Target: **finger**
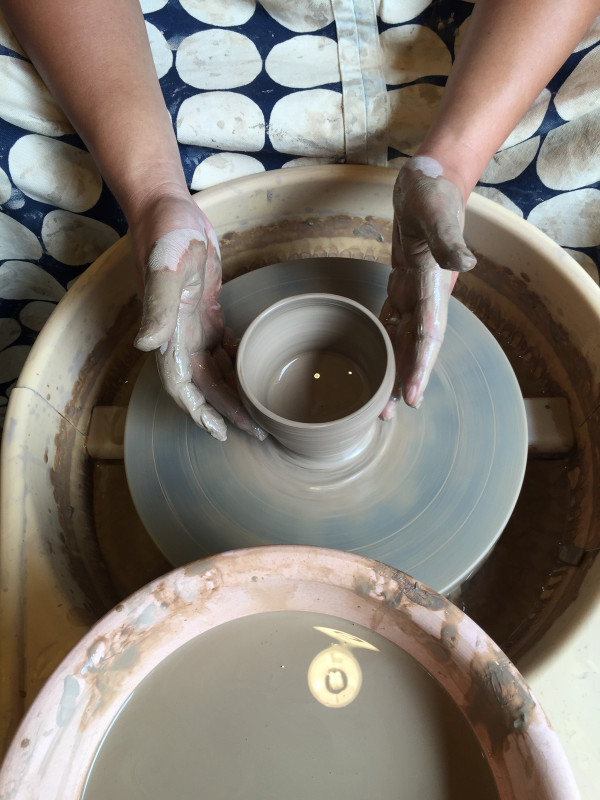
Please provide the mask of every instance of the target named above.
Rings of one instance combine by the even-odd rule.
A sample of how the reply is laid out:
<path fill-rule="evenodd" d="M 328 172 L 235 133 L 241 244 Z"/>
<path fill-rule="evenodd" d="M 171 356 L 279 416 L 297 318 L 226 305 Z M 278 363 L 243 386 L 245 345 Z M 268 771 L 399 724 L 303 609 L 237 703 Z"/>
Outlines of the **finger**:
<path fill-rule="evenodd" d="M 196 329 L 201 329 L 202 333 L 202 349 L 211 352 L 222 343 L 225 330 L 225 322 L 222 307 L 216 298 L 212 299 L 204 295 L 200 304 L 199 313 L 195 310 L 191 321 Z"/>
<path fill-rule="evenodd" d="M 189 361 L 182 365 L 175 357 L 171 346 L 165 353 L 157 353 L 157 365 L 163 386 L 179 407 L 191 417 L 194 423 L 220 441 L 225 441 L 227 437 L 226 426 L 222 418 L 215 410 L 210 407 L 201 391 L 191 382 L 192 372 Z"/>
<path fill-rule="evenodd" d="M 402 391 L 406 404 L 417 408 L 421 402 L 445 335 L 447 323 L 448 305 L 451 290 L 458 274 L 437 268 L 425 275 L 426 281 L 422 285 L 422 296 L 415 309 L 412 334 L 414 338 L 413 352 L 406 362 L 406 371 L 403 377 Z"/>
<path fill-rule="evenodd" d="M 240 340 L 234 333 L 230 327 L 225 327 L 222 343 L 223 347 L 229 355 L 233 362 L 235 360 Z"/>
<path fill-rule="evenodd" d="M 217 368 L 223 379 L 233 391 L 237 391 L 237 379 L 233 361 L 229 354 L 223 346 L 218 346 L 212 353 Z"/>
<path fill-rule="evenodd" d="M 399 398 L 392 395 L 380 415 L 380 419 L 384 421 L 388 421 L 392 419 L 395 415 L 395 411 Z"/>
<path fill-rule="evenodd" d="M 216 297 L 220 293 L 222 282 L 222 269 L 220 252 L 216 236 L 214 233 L 214 237 L 208 239 L 208 248 L 206 252 L 205 279 L 205 290 L 208 295 Z"/>
<path fill-rule="evenodd" d="M 428 334 L 412 328 L 414 322 L 403 320 L 395 329 L 392 340 L 396 359 L 396 376 L 393 390 L 389 400 L 381 415 L 381 419 L 388 420 L 393 416 L 398 401 L 402 397 L 408 406 L 419 409 L 442 342 L 434 333 Z"/>
<path fill-rule="evenodd" d="M 206 400 L 206 399 L 193 383 L 189 382 L 180 386 L 179 397 L 182 406 L 188 413 L 196 424 L 208 432 L 211 436 L 219 441 L 226 441 L 227 437 L 227 430 L 226 425 L 222 417 Z"/>
<path fill-rule="evenodd" d="M 267 433 L 250 417 L 243 405 L 237 393 L 233 391 L 221 374 L 214 359 L 209 353 L 204 352 L 192 355 L 192 373 L 194 382 L 209 403 L 238 428 L 262 441 L 267 437 Z"/>
<path fill-rule="evenodd" d="M 388 282 L 388 295 L 382 307 L 379 318 L 387 332 L 392 343 L 396 367 L 394 385 L 389 400 L 380 415 L 381 420 L 390 420 L 394 415 L 396 406 L 402 395 L 401 387 L 403 378 L 410 355 L 411 347 L 407 334 L 416 300 L 416 296 L 412 288 L 411 281 L 407 279 L 407 272 L 401 266 L 397 266 L 392 269 Z"/>
<path fill-rule="evenodd" d="M 190 342 L 185 321 L 179 316 L 172 336 L 168 343 L 157 351 L 157 364 L 163 384 L 168 392 L 175 397 L 180 394 L 180 387 L 190 383 L 192 379 L 192 368 L 190 358 Z"/>
<path fill-rule="evenodd" d="M 402 244 L 402 237 L 398 218 L 395 213 L 393 223 L 391 257 L 392 273 L 397 268 L 402 268 L 407 266 L 404 256 Z"/>
<path fill-rule="evenodd" d="M 163 386 L 167 392 L 182 409 L 189 414 L 194 423 L 220 441 L 225 441 L 227 437 L 226 425 L 221 415 L 211 407 L 201 390 L 192 382 L 193 372 L 191 361 L 187 347 L 179 345 L 179 324 L 172 340 L 164 351 L 157 352 L 157 365 Z"/>
<path fill-rule="evenodd" d="M 412 315 L 406 314 L 401 317 L 390 317 L 385 326 L 391 340 L 394 352 L 396 369 L 394 385 L 389 399 L 380 416 L 382 420 L 390 420 L 393 416 L 398 402 L 402 396 L 402 386 L 408 369 L 412 364 L 412 355 L 414 348 L 414 341 L 411 328 Z"/>
<path fill-rule="evenodd" d="M 428 239 L 428 243 L 435 261 L 440 268 L 458 272 L 464 272 L 472 270 L 478 261 L 466 245 L 462 232 L 457 220 L 450 219 L 446 216 L 436 220 L 435 226 Z"/>
<path fill-rule="evenodd" d="M 225 441 L 227 437 L 226 425 L 220 414 L 209 405 L 201 391 L 192 382 L 192 369 L 189 357 L 185 348 L 178 348 L 176 335 L 175 340 L 164 352 L 157 352 L 157 365 L 163 386 L 179 407 L 189 414 L 194 423 L 220 441 Z"/>
<path fill-rule="evenodd" d="M 216 348 L 212 352 L 221 373 L 228 384 L 237 394 L 237 379 L 235 369 L 235 363 L 240 340 L 234 334 L 230 327 L 226 327 L 221 344 Z"/>
<path fill-rule="evenodd" d="M 416 408 L 420 406 L 442 343 L 441 339 L 435 334 L 423 334 L 415 335 L 415 355 L 414 364 L 403 378 L 402 385 L 402 395 L 407 405 Z"/>
<path fill-rule="evenodd" d="M 393 413 L 397 399 L 401 396 L 410 407 L 419 407 L 440 349 L 446 329 L 449 297 L 458 273 L 441 269 L 433 264 L 433 259 L 429 255 L 429 263 L 434 265 L 427 269 L 404 272 L 399 269 L 389 277 L 390 298 L 381 311 L 385 316 L 384 323 L 392 341 L 396 362 L 396 380 L 390 403 L 384 408 L 383 418 L 389 418 Z M 407 310 L 402 313 L 398 308 Z"/>
<path fill-rule="evenodd" d="M 409 270 L 415 271 L 425 274 L 430 271 L 440 268 L 448 272 L 463 272 L 471 270 L 476 265 L 476 259 L 461 239 L 448 240 L 448 238 L 441 240 L 438 236 L 428 232 L 425 238 L 419 238 L 406 235 L 402 237 L 402 256 L 399 260 L 396 254 L 396 261 L 401 274 Z"/>
<path fill-rule="evenodd" d="M 204 332 L 204 344 L 203 349 L 210 352 L 222 342 L 225 334 L 225 323 L 222 308 L 219 301 L 222 279 L 221 264 L 218 250 L 211 246 L 208 252 L 204 269 L 204 284 L 200 306 L 200 324 Z"/>
<path fill-rule="evenodd" d="M 464 224 L 464 201 L 458 187 L 451 182 L 437 177 L 433 182 L 429 181 L 429 207 L 423 210 L 421 219 L 427 245 L 431 251 L 436 262 L 441 268 L 459 272 L 468 271 L 476 265 L 476 259 L 465 243 L 463 232 Z"/>

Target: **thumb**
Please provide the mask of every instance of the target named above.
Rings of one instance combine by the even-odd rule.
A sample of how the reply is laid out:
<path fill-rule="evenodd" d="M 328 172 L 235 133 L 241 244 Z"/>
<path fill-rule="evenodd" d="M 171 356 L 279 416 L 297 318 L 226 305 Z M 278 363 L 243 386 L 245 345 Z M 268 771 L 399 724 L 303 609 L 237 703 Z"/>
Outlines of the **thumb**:
<path fill-rule="evenodd" d="M 137 348 L 144 351 L 154 350 L 166 345 L 173 335 L 177 323 L 182 289 L 180 276 L 169 270 L 161 271 L 147 271 L 141 326 L 134 343 Z"/>
<path fill-rule="evenodd" d="M 436 262 L 442 269 L 447 269 L 458 272 L 465 272 L 471 270 L 476 264 L 476 258 L 466 245 L 462 229 L 462 221 L 463 215 L 462 206 L 459 212 L 450 208 L 439 209 L 428 232 L 429 247 Z"/>
<path fill-rule="evenodd" d="M 183 290 L 198 274 L 200 266 L 204 269 L 207 251 L 206 232 L 202 230 L 188 229 L 174 229 L 159 238 L 150 251 L 145 269 L 145 288 L 141 328 L 135 340 L 135 346 L 142 350 L 152 350 L 167 344 L 174 332 L 177 322 Z"/>

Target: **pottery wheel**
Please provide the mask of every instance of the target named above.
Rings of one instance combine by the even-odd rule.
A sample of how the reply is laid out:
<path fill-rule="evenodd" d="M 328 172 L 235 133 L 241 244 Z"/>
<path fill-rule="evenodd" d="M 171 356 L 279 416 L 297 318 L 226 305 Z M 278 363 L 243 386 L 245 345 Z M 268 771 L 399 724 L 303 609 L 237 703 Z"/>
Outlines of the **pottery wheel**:
<path fill-rule="evenodd" d="M 360 553 L 404 571 L 444 594 L 458 587 L 487 556 L 503 530 L 520 491 L 528 451 L 524 403 L 513 370 L 493 336 L 473 314 L 452 297 L 445 340 L 419 410 L 399 404 L 393 422 L 378 422 L 374 440 L 358 459 L 343 465 L 305 463 L 287 453 L 272 437 L 261 443 L 229 426 L 227 442 L 221 444 L 197 428 L 162 389 L 153 358 L 146 363 L 134 388 L 128 412 L 125 439 L 125 464 L 132 497 L 144 525 L 167 559 L 176 566 L 222 551 L 255 545 L 289 543 L 332 547 Z M 386 294 L 389 266 L 350 259 L 324 258 L 278 264 L 243 275 L 224 285 L 221 297 L 227 322 L 239 337 L 255 316 L 278 299 L 306 292 L 327 292 L 352 297 L 378 315 Z"/>

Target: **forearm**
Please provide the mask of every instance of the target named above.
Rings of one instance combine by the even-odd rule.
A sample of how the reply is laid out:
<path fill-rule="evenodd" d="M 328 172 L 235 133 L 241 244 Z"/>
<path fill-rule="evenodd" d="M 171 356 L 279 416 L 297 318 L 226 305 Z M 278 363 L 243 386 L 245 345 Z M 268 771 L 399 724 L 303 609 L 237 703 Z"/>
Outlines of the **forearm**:
<path fill-rule="evenodd" d="M 143 206 L 145 198 L 159 191 L 183 193 L 186 188 L 176 141 L 157 78 L 138 0 L 0 0 L 5 15 L 27 53 L 93 155 L 103 176 L 119 202 L 130 223 Z"/>
<path fill-rule="evenodd" d="M 457 183 L 466 200 L 491 158 L 523 116 L 541 91 L 577 45 L 600 9 L 599 0 L 578 0 L 572 3 L 560 0 L 478 0 L 471 18 L 465 39 L 452 70 L 435 119 L 418 154 L 432 156 L 443 166 L 445 176 Z"/>

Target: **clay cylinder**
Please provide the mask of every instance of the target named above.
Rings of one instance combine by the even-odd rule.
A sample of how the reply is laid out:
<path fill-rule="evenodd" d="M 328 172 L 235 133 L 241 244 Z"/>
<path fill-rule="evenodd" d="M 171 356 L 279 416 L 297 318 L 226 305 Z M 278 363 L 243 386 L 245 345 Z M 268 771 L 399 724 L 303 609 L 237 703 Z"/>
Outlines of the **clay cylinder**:
<path fill-rule="evenodd" d="M 240 342 L 236 365 L 239 391 L 245 406 L 258 424 L 292 452 L 310 458 L 349 457 L 367 444 L 393 389 L 395 365 L 392 347 L 388 335 L 379 320 L 368 310 L 355 301 L 337 295 L 313 293 L 289 297 L 270 306 L 249 325 Z"/>

